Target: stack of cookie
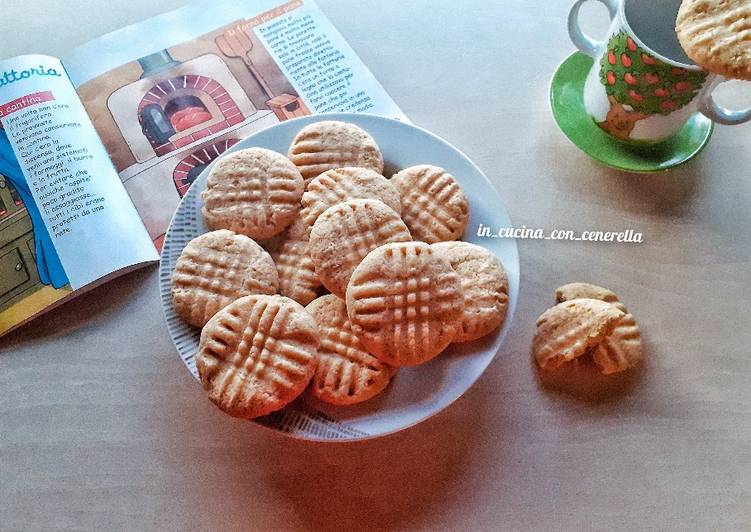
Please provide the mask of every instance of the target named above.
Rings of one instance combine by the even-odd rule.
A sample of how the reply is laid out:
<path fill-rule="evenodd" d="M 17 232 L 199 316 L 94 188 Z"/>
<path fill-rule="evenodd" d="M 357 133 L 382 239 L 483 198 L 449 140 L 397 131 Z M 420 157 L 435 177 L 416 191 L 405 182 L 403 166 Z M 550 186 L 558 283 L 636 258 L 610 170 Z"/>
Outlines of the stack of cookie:
<path fill-rule="evenodd" d="M 285 406 L 305 390 L 320 400 L 340 406 L 367 401 L 385 389 L 399 367 L 419 365 L 435 357 L 453 342 L 468 342 L 484 336 L 503 324 L 508 300 L 507 275 L 497 258 L 485 248 L 459 241 L 469 219 L 469 204 L 457 181 L 442 168 L 425 164 L 404 169 L 389 179 L 383 176 L 383 156 L 371 135 L 353 124 L 323 120 L 303 128 L 294 139 L 287 156 L 258 147 L 234 152 L 223 157 L 213 167 L 203 195 L 203 215 L 211 231 L 188 243 L 177 263 L 173 278 L 173 302 L 177 313 L 192 325 L 203 328 L 197 358 L 198 372 L 211 400 L 228 414 L 245 419 L 267 414 Z"/>

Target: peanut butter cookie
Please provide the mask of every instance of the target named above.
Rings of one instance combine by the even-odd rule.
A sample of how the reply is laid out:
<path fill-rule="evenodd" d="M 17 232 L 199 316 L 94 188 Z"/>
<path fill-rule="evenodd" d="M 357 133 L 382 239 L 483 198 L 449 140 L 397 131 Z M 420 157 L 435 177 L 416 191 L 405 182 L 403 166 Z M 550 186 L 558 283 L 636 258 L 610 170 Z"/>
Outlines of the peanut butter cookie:
<path fill-rule="evenodd" d="M 271 256 L 249 237 L 236 234 L 228 230 L 217 230 L 202 235 L 189 242 L 178 258 L 172 280 L 172 300 L 176 313 L 193 326 L 202 327 L 218 311 L 238 298 L 252 294 L 274 294 L 278 286 L 278 274 Z"/>
<path fill-rule="evenodd" d="M 349 405 L 365 401 L 377 395 L 387 387 L 396 370 L 367 352 L 353 331 L 343 300 L 331 294 L 320 297 L 309 304 L 306 309 L 316 321 L 320 332 L 319 359 L 309 392 L 322 401 L 338 405 Z"/>
<path fill-rule="evenodd" d="M 469 203 L 461 188 L 452 175 L 442 168 L 430 165 L 419 165 L 402 170 L 393 176 L 390 181 L 397 189 L 401 195 L 402 209 L 401 215 L 414 239 L 430 243 L 458 240 L 467 226 L 469 215 Z"/>
<path fill-rule="evenodd" d="M 309 243 L 310 256 L 315 266 L 315 271 L 325 287 L 338 297 L 344 298 L 351 275 L 355 268 L 370 251 L 386 243 L 411 241 L 410 233 L 398 214 L 379 200 L 361 200 L 357 199 L 336 204 L 325 211 L 319 216 L 311 231 Z"/>
<path fill-rule="evenodd" d="M 302 177 L 296 167 L 284 156 L 270 150 L 259 148 L 251 148 L 234 152 L 220 158 L 213 167 L 208 178 L 206 190 L 202 194 L 203 204 L 202 212 L 208 226 L 213 229 L 228 229 L 255 239 L 266 239 L 278 234 L 291 224 L 298 214 L 304 186 Z"/>
<path fill-rule="evenodd" d="M 370 252 L 352 274 L 346 293 L 347 310 L 354 331 L 368 351 L 384 362 L 395 367 L 417 365 L 432 359 L 447 347 L 460 329 L 464 306 L 461 281 L 447 260 L 436 255 L 428 244 L 421 242 L 388 243 Z"/>
<path fill-rule="evenodd" d="M 556 299 L 560 302 L 574 300 L 580 298 L 589 298 L 609 302 L 625 314 L 609 334 L 591 352 L 591 357 L 602 373 L 607 375 L 624 371 L 636 366 L 642 361 L 643 355 L 640 329 L 637 324 L 634 317 L 619 300 L 617 295 L 608 289 L 587 283 L 571 283 L 556 289 Z"/>
<path fill-rule="evenodd" d="M 231 416 L 248 419 L 268 414 L 284 407 L 303 392 L 315 372 L 320 332 L 314 320 L 298 303 L 278 295 L 251 295 L 239 299 L 218 312 L 202 330 L 196 361 L 200 379 L 212 402 Z"/>
<path fill-rule="evenodd" d="M 320 121 L 306 126 L 298 132 L 289 149 L 288 157 L 299 169 L 307 185 L 310 180 L 329 170 L 345 167 L 363 167 L 380 174 L 383 172 L 384 163 L 380 150 L 374 139 L 365 131 L 354 124 L 337 121 Z"/>
<path fill-rule="evenodd" d="M 687 55 L 698 65 L 704 69 L 729 78 L 751 80 L 751 4 L 746 0 L 684 0 L 679 10 L 676 23 L 676 31 L 680 42 Z"/>
<path fill-rule="evenodd" d="M 497 257 L 487 249 L 470 243 L 457 241 L 432 244 L 431 247 L 437 255 L 446 258 L 461 280 L 465 301 L 461 327 L 452 342 L 469 342 L 486 335 L 499 327 L 505 319 L 509 300 L 507 275 Z"/>
<path fill-rule="evenodd" d="M 328 208 L 341 202 L 353 199 L 375 199 L 381 201 L 400 215 L 402 209 L 399 192 L 385 177 L 373 171 L 367 169 L 350 167 L 331 170 L 322 174 L 311 181 L 302 197 L 302 209 L 300 215 L 308 227 L 308 233 L 319 216 Z"/>

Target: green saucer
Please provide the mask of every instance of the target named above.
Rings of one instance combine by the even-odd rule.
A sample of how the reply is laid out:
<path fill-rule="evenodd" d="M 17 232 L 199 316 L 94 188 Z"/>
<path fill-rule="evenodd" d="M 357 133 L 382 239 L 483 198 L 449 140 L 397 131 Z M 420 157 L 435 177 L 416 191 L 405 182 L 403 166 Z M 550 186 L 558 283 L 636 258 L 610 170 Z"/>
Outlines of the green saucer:
<path fill-rule="evenodd" d="M 700 113 L 695 113 L 675 136 L 662 143 L 644 146 L 632 146 L 612 138 L 602 130 L 597 125 L 586 113 L 582 98 L 585 81 L 593 64 L 593 59 L 577 51 L 561 63 L 553 77 L 550 88 L 550 102 L 555 119 L 560 128 L 573 143 L 592 158 L 610 167 L 631 172 L 655 172 L 667 170 L 683 164 L 697 155 L 707 143 L 715 126 L 712 121 Z"/>

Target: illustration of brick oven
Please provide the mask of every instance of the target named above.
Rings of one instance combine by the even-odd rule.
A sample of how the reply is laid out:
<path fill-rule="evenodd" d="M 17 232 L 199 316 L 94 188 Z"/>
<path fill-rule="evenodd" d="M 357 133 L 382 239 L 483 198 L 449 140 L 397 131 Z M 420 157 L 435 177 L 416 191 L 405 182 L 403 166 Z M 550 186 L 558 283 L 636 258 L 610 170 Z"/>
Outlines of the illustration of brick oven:
<path fill-rule="evenodd" d="M 257 109 L 236 79 L 223 59 L 213 54 L 206 54 L 185 62 L 175 61 L 166 49 L 138 60 L 143 72 L 138 81 L 117 89 L 108 99 L 107 105 L 136 162 L 126 169 L 118 169 L 127 190 L 138 207 L 151 236 L 158 244 L 168 225 L 172 214 L 180 199 L 192 182 L 209 163 L 229 147 L 251 133 L 277 123 L 279 119 L 274 111 Z"/>

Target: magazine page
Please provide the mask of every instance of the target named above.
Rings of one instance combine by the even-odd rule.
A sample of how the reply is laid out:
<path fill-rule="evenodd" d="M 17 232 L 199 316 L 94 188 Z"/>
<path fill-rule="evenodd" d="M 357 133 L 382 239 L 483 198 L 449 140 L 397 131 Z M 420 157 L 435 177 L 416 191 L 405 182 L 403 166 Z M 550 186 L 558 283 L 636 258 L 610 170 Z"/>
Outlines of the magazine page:
<path fill-rule="evenodd" d="M 179 10 L 147 20 L 88 43 L 62 59 L 107 150 L 150 235 L 159 249 L 175 208 L 193 181 L 214 158 L 246 136 L 282 121 L 311 114 L 339 111 L 364 112 L 406 120 L 405 116 L 312 0 L 295 0 L 283 3 L 278 0 L 195 2 Z"/>
<path fill-rule="evenodd" d="M 59 60 L 49 56 L 27 55 L 0 62 L 0 211 L 0 335 L 77 290 L 118 270 L 158 258 L 145 230 L 119 180 L 106 153 Z"/>

